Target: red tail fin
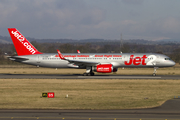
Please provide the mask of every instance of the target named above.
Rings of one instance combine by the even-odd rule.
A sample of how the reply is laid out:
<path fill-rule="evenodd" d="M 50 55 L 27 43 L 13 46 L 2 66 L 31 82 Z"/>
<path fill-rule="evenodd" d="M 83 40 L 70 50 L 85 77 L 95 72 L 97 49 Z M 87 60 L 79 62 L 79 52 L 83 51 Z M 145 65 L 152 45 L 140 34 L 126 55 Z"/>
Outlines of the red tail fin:
<path fill-rule="evenodd" d="M 22 34 L 15 28 L 8 28 L 9 33 L 14 44 L 16 51 L 19 56 L 24 55 L 30 55 L 39 54 L 43 54 L 37 50 Z"/>

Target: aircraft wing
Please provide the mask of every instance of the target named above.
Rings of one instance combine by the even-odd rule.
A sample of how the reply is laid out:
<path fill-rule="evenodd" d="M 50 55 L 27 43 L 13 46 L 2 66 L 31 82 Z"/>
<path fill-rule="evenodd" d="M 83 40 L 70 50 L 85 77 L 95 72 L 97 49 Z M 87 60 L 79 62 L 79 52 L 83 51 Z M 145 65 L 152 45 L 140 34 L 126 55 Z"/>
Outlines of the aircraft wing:
<path fill-rule="evenodd" d="M 98 64 L 100 64 L 100 62 L 94 62 L 86 61 L 72 60 L 64 58 L 60 51 L 58 50 L 57 49 L 58 54 L 60 58 L 60 59 L 68 61 L 70 63 L 72 63 L 79 66 L 94 66 Z"/>
<path fill-rule="evenodd" d="M 98 62 L 95 62 L 85 61 L 71 60 L 66 60 L 70 63 L 74 63 L 75 65 L 82 66 L 94 66 L 101 63 Z"/>

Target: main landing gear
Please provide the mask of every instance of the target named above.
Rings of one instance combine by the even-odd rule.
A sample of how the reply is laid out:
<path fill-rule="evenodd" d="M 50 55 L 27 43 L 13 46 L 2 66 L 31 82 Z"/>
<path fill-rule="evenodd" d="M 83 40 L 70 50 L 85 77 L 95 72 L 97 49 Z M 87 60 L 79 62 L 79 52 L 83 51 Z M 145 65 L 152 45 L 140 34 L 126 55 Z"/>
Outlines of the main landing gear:
<path fill-rule="evenodd" d="M 83 76 L 94 76 L 94 72 L 86 73 L 87 72 L 83 73 Z"/>
<path fill-rule="evenodd" d="M 154 71 L 152 75 L 152 76 L 156 76 L 157 71 L 158 67 L 154 67 Z"/>
<path fill-rule="evenodd" d="M 86 67 L 86 72 L 82 74 L 84 75 L 82 76 L 94 76 L 94 72 L 93 72 L 91 67 Z"/>

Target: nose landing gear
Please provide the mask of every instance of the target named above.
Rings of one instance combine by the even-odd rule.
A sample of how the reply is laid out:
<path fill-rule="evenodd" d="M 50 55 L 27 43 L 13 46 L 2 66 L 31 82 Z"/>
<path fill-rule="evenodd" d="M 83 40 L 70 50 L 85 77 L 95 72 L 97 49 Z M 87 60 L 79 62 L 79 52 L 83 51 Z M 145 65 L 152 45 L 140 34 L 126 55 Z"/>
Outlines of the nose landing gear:
<path fill-rule="evenodd" d="M 157 71 L 158 67 L 154 67 L 154 71 L 152 75 L 152 76 L 156 76 Z"/>

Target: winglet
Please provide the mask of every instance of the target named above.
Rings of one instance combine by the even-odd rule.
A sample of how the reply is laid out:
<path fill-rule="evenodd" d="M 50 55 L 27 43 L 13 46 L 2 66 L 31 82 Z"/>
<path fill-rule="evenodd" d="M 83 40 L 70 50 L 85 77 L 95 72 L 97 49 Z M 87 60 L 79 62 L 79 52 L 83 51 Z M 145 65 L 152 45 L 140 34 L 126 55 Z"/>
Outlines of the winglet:
<path fill-rule="evenodd" d="M 57 50 L 58 54 L 60 58 L 61 59 L 65 60 L 65 59 L 59 50 Z"/>
<path fill-rule="evenodd" d="M 77 50 L 77 53 L 80 54 L 80 52 L 81 51 Z"/>

